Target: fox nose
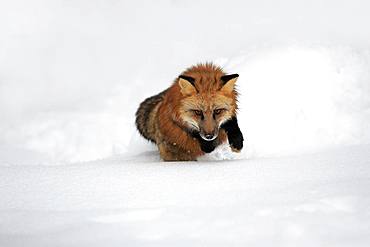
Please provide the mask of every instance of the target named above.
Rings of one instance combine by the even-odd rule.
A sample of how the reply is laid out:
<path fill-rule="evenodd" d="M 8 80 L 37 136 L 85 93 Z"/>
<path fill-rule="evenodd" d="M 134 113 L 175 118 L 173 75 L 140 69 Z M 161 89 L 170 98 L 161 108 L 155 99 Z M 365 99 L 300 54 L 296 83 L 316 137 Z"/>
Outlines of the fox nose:
<path fill-rule="evenodd" d="M 209 140 L 213 139 L 214 135 L 212 134 L 207 134 L 206 133 L 205 138 Z"/>

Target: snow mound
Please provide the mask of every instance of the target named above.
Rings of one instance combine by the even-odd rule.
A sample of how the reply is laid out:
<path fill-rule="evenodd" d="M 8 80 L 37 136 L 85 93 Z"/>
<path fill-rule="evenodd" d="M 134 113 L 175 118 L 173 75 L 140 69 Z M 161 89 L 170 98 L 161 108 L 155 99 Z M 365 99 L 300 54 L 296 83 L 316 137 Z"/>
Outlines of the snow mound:
<path fill-rule="evenodd" d="M 304 153 L 329 147 L 369 143 L 370 137 L 370 91 L 369 76 L 370 55 L 368 50 L 357 50 L 346 47 L 295 45 L 286 46 L 250 48 L 229 59 L 222 58 L 214 60 L 231 73 L 239 73 L 238 89 L 240 93 L 240 102 L 239 121 L 246 140 L 242 157 L 265 157 Z M 142 99 L 158 92 L 160 86 L 152 85 L 136 94 L 137 87 L 147 79 L 143 77 L 133 84 L 127 84 L 114 92 L 100 97 L 103 106 L 89 110 L 42 111 L 31 117 L 25 116 L 20 120 L 12 118 L 2 123 L 0 153 L 16 152 L 33 153 L 37 163 L 49 163 L 78 162 L 103 158 L 118 154 L 133 154 L 156 149 L 152 145 L 143 140 L 138 134 L 133 123 L 136 108 Z M 29 158 L 25 160 L 13 159 L 8 155 L 4 155 L 0 161 L 4 163 L 26 164 L 30 162 Z M 226 152 L 222 156 L 221 148 L 212 155 L 207 155 L 206 159 L 230 159 L 234 157 Z M 174 77 L 181 71 L 172 71 Z M 171 82 L 170 80 L 162 86 L 167 87 Z"/>
<path fill-rule="evenodd" d="M 361 52 L 345 47 L 311 46 L 295 46 L 272 48 L 261 50 L 248 51 L 238 57 L 226 62 L 225 67 L 230 71 L 241 73 L 239 81 L 240 101 L 240 123 L 246 136 L 246 152 L 250 155 L 258 157 L 265 156 L 276 156 L 306 152 L 336 146 L 369 143 L 370 139 L 370 83 L 370 74 L 369 70 L 370 62 L 370 51 Z"/>

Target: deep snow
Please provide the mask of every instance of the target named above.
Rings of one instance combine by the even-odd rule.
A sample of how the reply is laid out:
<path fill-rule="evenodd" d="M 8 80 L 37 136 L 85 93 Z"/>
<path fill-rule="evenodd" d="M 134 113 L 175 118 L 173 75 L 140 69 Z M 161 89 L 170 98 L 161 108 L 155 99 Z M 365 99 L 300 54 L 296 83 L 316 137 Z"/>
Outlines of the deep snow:
<path fill-rule="evenodd" d="M 308 1 L 186 1 L 76 1 L 16 0 L 0 4 L 0 246 L 315 246 L 368 246 L 370 242 L 370 185 L 370 30 L 365 25 L 370 22 L 370 5 L 365 1 L 318 0 Z M 166 88 L 181 71 L 195 62 L 213 61 L 231 73 L 239 73 L 238 89 L 240 93 L 239 123 L 246 139 L 244 151 L 237 156 L 224 147 L 196 162 L 176 163 L 162 163 L 154 147 L 139 136 L 133 124 L 135 110 L 142 100 Z"/>
<path fill-rule="evenodd" d="M 0 246 L 195 246 L 368 246 L 370 239 L 370 191 L 369 146 L 357 146 L 298 156 L 281 158 L 252 159 L 239 161 L 219 161 L 179 163 L 164 163 L 154 162 L 156 154 L 151 152 L 130 159 L 119 156 L 104 160 L 66 166 L 1 166 L 0 186 Z"/>

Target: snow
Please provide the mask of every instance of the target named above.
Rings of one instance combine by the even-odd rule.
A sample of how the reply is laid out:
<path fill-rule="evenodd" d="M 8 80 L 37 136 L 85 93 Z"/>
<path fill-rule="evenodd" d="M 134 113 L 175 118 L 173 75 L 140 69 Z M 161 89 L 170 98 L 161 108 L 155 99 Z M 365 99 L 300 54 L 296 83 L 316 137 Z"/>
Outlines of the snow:
<path fill-rule="evenodd" d="M 233 1 L 229 3 L 212 1 L 145 1 L 139 2 L 115 1 L 33 1 L 17 0 L 0 4 L 0 246 L 315 246 L 368 246 L 370 242 L 370 151 L 370 33 L 366 26 L 369 21 L 369 4 L 364 1 L 302 1 Z M 134 113 L 141 100 L 165 89 L 181 71 L 192 64 L 212 60 L 228 72 L 240 74 L 238 89 L 240 93 L 239 123 L 246 140 L 242 154 L 232 153 L 226 144 L 195 162 L 165 163 L 161 161 L 155 147 L 140 137 L 134 126 Z"/>
<path fill-rule="evenodd" d="M 181 163 L 164 163 L 148 161 L 148 157 L 154 160 L 155 153 L 149 153 L 129 160 L 125 157 L 119 156 L 104 160 L 65 166 L 2 166 L 1 171 L 0 236 L 1 246 L 105 246 L 108 242 L 110 246 L 223 246 L 227 245 L 238 246 L 252 245 L 261 246 L 366 246 L 369 242 L 370 217 L 369 210 L 370 163 L 369 145 L 328 150 L 324 152 L 290 157 L 255 159 L 236 161 L 212 161 Z"/>

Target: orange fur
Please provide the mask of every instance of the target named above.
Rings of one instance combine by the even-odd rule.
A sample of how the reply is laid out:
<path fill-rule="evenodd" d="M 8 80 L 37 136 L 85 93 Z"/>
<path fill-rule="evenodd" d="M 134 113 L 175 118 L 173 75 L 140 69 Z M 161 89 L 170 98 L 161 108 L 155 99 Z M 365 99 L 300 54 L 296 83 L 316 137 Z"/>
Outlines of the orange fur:
<path fill-rule="evenodd" d="M 225 131 L 219 128 L 222 122 L 236 115 L 237 105 L 237 93 L 234 87 L 235 79 L 231 80 L 226 84 L 221 81 L 221 77 L 225 75 L 221 68 L 209 63 L 205 64 L 199 64 L 184 71 L 181 75 L 190 77 L 194 79 L 194 83 L 187 82 L 181 78 L 177 78 L 171 86 L 166 91 L 162 93 L 159 102 L 145 112 L 140 113 L 140 108 L 138 111 L 137 116 L 148 114 L 147 123 L 141 123 L 139 117 L 137 120 L 139 131 L 148 139 L 153 140 L 158 146 L 161 157 L 165 160 L 196 160 L 196 158 L 204 154 L 197 139 L 190 135 L 189 131 L 197 126 L 203 131 L 217 131 L 217 145 L 226 142 L 227 138 Z M 193 109 L 198 109 L 202 111 L 202 117 L 195 115 Z M 217 116 L 214 113 L 215 109 L 221 109 Z M 148 130 L 140 130 L 144 126 Z M 141 108 L 144 108 L 145 101 L 143 102 Z"/>

